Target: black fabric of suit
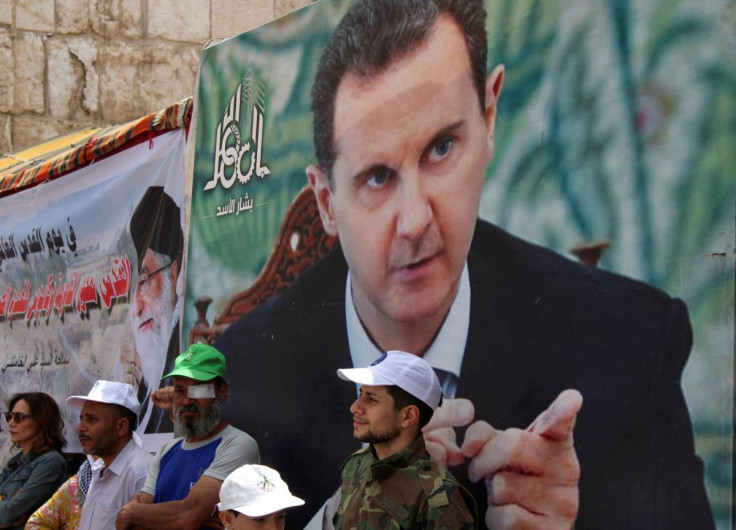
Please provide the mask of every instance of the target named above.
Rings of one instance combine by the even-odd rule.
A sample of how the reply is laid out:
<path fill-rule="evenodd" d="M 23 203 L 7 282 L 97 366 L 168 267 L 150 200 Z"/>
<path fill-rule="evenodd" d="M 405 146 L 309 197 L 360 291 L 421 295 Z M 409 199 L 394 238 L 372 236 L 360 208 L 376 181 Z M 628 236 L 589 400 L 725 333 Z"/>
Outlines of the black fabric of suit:
<path fill-rule="evenodd" d="M 679 382 L 691 345 L 692 336 L 685 304 L 647 285 L 607 272 L 578 265 L 542 247 L 529 244 L 488 223 L 478 221 L 468 259 L 471 288 L 470 325 L 457 396 L 473 401 L 477 418 L 499 429 L 527 427 L 564 388 L 577 388 L 585 398 L 574 432 L 576 450 L 581 464 L 580 509 L 576 529 L 706 529 L 714 527 L 703 484 L 702 464 L 694 454 L 692 429 Z M 259 443 L 263 463 L 278 468 L 295 494 L 307 500 L 306 507 L 290 510 L 287 526 L 300 529 L 339 485 L 340 465 L 360 444 L 353 439 L 349 406 L 355 398 L 355 387 L 337 378 L 335 369 L 352 365 L 346 332 L 344 295 L 347 267 L 340 247 L 307 271 L 284 292 L 234 323 L 214 345 L 227 356 L 232 395 L 224 411 L 229 422 L 252 435 Z M 484 481 L 471 486 L 483 515 L 487 506 Z M 467 486 L 466 469 L 449 468 Z"/>

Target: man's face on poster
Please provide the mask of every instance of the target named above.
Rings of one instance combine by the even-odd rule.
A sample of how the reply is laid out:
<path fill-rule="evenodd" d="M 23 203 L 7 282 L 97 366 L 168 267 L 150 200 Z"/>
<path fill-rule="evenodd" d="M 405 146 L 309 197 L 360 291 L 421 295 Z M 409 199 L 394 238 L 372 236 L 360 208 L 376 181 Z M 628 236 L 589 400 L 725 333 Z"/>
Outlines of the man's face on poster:
<path fill-rule="evenodd" d="M 339 236 L 352 276 L 353 297 L 360 316 L 409 323 L 446 314 L 455 296 L 475 226 L 485 169 L 492 158 L 496 98 L 501 90 L 502 70 L 497 79 L 489 78 L 486 93 L 486 109 L 481 109 L 463 33 L 452 19 L 443 15 L 437 20 L 427 40 L 374 77 L 366 78 L 349 71 L 340 82 L 335 100 L 334 143 L 336 155 L 331 184 L 322 170 L 312 165 L 307 171 L 316 194 L 326 231 Z"/>
<path fill-rule="evenodd" d="M 144 374 L 147 378 L 155 377 L 156 371 L 162 369 L 171 334 L 176 298 L 177 263 L 166 256 L 147 249 L 142 262 L 137 285 L 131 306 L 131 319 L 136 347 L 141 360 Z"/>

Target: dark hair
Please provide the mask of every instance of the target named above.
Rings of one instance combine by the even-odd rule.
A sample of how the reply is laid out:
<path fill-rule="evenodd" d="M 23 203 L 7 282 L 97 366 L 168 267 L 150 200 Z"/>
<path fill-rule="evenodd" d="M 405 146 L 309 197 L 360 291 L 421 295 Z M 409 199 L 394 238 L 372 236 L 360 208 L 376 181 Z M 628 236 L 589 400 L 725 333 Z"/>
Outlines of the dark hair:
<path fill-rule="evenodd" d="M 418 407 L 419 411 L 419 429 L 421 430 L 430 420 L 434 412 L 432 408 L 424 402 L 396 385 L 387 385 L 387 391 L 394 399 L 394 409 L 397 411 L 409 405 L 414 405 Z"/>
<path fill-rule="evenodd" d="M 51 396 L 42 392 L 31 392 L 27 393 L 19 393 L 12 396 L 8 404 L 8 408 L 10 412 L 18 401 L 25 400 L 30 409 L 30 414 L 37 424 L 39 429 L 37 438 L 32 445 L 30 452 L 32 459 L 52 449 L 59 451 L 67 444 L 63 433 L 64 425 L 58 405 Z"/>
<path fill-rule="evenodd" d="M 316 157 L 320 166 L 330 179 L 333 165 L 337 155 L 334 148 L 334 117 L 336 93 L 343 76 L 349 72 L 368 78 L 381 73 L 394 61 L 408 54 L 426 40 L 440 14 L 450 15 L 463 31 L 471 65 L 473 78 L 482 112 L 485 107 L 485 84 L 487 72 L 487 37 L 485 27 L 485 11 L 482 0 L 359 0 L 342 19 L 335 30 L 321 56 L 311 93 L 311 109 L 313 113 L 313 137 Z"/>
<path fill-rule="evenodd" d="M 114 411 L 114 415 L 116 419 L 125 418 L 128 420 L 129 426 L 128 432 L 130 433 L 134 432 L 137 426 L 138 417 L 136 413 L 125 407 L 121 405 L 115 404 L 106 404 Z"/>

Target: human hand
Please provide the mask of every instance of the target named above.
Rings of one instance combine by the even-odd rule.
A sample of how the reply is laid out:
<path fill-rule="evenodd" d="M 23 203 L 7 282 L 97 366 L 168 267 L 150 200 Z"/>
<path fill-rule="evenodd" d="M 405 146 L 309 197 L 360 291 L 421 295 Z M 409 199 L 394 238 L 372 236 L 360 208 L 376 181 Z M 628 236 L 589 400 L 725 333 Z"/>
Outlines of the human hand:
<path fill-rule="evenodd" d="M 115 526 L 116 530 L 129 530 L 135 527 L 129 517 L 133 510 L 135 505 L 140 503 L 140 499 L 138 494 L 134 494 L 132 498 L 118 511 L 115 522 Z"/>
<path fill-rule="evenodd" d="M 573 429 L 577 415 L 582 405 L 582 396 L 577 390 L 565 390 L 555 400 L 526 430 L 514 429 L 499 432 L 484 421 L 476 422 L 467 429 L 462 448 L 463 454 L 471 459 L 467 473 L 473 483 L 484 477 L 488 494 L 488 509 L 485 516 L 486 526 L 495 529 L 515 528 L 555 530 L 572 528 L 578 511 L 579 499 L 578 483 L 580 475 L 580 468 L 573 442 Z"/>
<path fill-rule="evenodd" d="M 475 411 L 471 401 L 463 398 L 455 399 L 444 399 L 442 405 L 436 409 L 431 419 L 423 429 L 426 447 L 431 456 L 442 465 L 446 467 L 464 462 L 465 456 L 457 445 L 455 427 L 463 427 L 473 422 Z"/>
<path fill-rule="evenodd" d="M 173 406 L 174 390 L 174 386 L 167 386 L 153 391 L 150 395 L 152 401 L 154 405 L 165 411 L 171 411 Z"/>
<path fill-rule="evenodd" d="M 122 370 L 122 382 L 129 384 L 134 388 L 137 393 L 143 375 L 140 368 L 141 362 L 139 355 L 133 343 L 126 342 L 121 346 L 120 353 L 120 363 Z"/>

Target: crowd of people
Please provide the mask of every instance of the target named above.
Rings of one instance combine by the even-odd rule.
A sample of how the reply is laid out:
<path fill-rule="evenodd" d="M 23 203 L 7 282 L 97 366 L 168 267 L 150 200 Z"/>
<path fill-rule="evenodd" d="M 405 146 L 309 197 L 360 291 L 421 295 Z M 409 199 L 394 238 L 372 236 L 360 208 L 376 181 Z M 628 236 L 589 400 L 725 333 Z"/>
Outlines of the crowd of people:
<path fill-rule="evenodd" d="M 76 431 L 86 459 L 73 477 L 67 479 L 66 462 L 61 451 L 66 442 L 58 404 L 43 391 L 14 395 L 5 414 L 12 441 L 20 450 L 0 474 L 0 528 L 61 530 L 225 528 L 229 530 L 284 529 L 286 509 L 305 504 L 291 492 L 276 470 L 259 464 L 259 447 L 252 437 L 228 424 L 221 414 L 228 392 L 225 356 L 211 346 L 196 344 L 176 358 L 174 370 L 166 375 L 174 384 L 155 395 L 158 407 L 169 409 L 179 436 L 164 444 L 154 456 L 144 450 L 135 429 L 140 409 L 135 390 L 127 383 L 98 380 L 87 395 L 68 396 L 66 404 L 80 409 Z M 422 431 L 443 399 L 438 377 L 426 361 L 408 352 L 390 351 L 368 367 L 339 369 L 336 376 L 359 385 L 359 395 L 349 409 L 353 419 L 353 435 L 368 446 L 346 459 L 332 524 L 337 528 L 384 528 L 393 520 L 403 528 L 478 529 L 477 506 L 471 494 L 441 465 L 428 454 Z M 553 420 L 565 424 L 565 437 L 570 437 L 577 407 Z"/>

